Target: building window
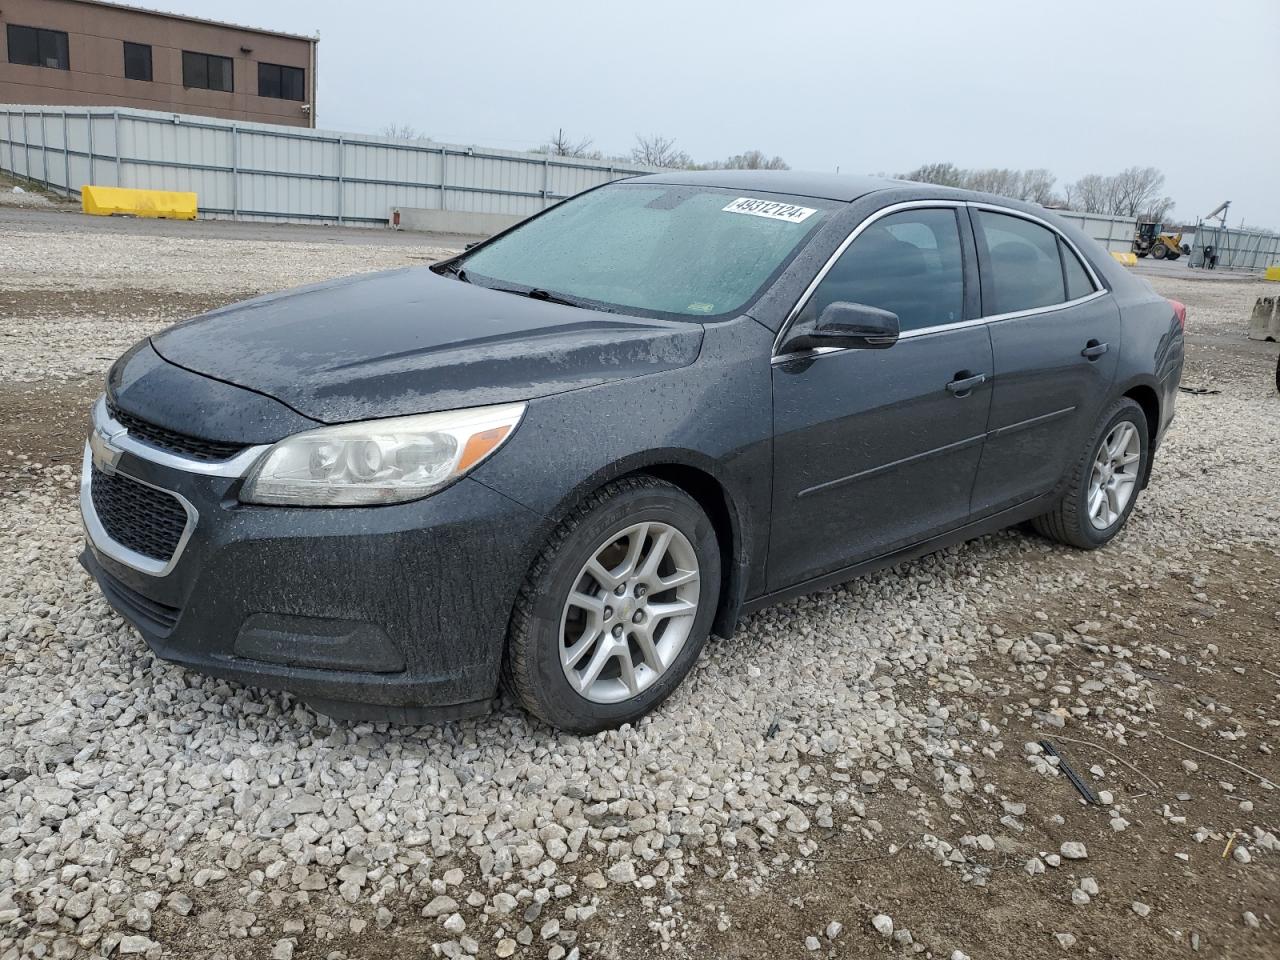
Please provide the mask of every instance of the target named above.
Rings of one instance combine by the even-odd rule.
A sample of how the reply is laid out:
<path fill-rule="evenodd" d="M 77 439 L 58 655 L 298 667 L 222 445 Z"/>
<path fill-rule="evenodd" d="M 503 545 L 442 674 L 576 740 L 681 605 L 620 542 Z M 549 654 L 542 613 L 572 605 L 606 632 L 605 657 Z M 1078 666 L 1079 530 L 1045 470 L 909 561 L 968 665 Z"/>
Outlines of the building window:
<path fill-rule="evenodd" d="M 183 86 L 189 88 L 198 88 L 229 92 L 233 92 L 233 62 L 230 58 L 211 54 L 183 51 Z"/>
<path fill-rule="evenodd" d="M 300 101 L 306 100 L 305 85 L 305 71 L 301 68 L 268 63 L 258 63 L 258 96 Z"/>
<path fill-rule="evenodd" d="M 153 77 L 152 66 L 152 49 L 150 45 L 129 42 L 125 41 L 123 45 L 124 51 L 124 72 L 127 79 L 146 81 L 152 81 Z"/>
<path fill-rule="evenodd" d="M 67 32 L 8 24 L 7 29 L 8 59 L 12 64 L 40 66 L 69 71 L 68 36 Z"/>

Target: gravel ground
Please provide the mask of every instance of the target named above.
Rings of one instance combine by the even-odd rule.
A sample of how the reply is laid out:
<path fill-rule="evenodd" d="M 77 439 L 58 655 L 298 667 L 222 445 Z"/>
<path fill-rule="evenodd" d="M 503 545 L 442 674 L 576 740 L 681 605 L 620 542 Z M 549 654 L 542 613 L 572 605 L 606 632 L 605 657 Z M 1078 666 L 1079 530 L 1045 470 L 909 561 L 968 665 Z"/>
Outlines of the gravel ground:
<path fill-rule="evenodd" d="M 636 727 L 585 738 L 554 733 L 505 703 L 487 719 L 423 728 L 331 722 L 287 697 L 204 678 L 156 660 L 79 571 L 75 479 L 84 412 L 111 358 L 133 339 L 205 306 L 275 286 L 412 262 L 433 254 L 395 248 L 61 235 L 6 237 L 0 221 L 0 448 L 8 447 L 0 496 L 0 957 L 362 957 L 825 957 L 893 953 L 946 959 L 1078 955 L 1275 957 L 1280 948 L 1280 673 L 1276 656 L 1280 623 L 1280 401 L 1273 390 L 1274 345 L 1252 346 L 1240 338 L 1260 283 L 1153 280 L 1159 290 L 1190 305 L 1187 384 L 1219 392 L 1181 396 L 1178 418 L 1127 530 L 1109 549 L 1085 555 L 1012 530 L 753 615 L 731 641 L 715 640 L 679 692 Z M 1050 740 L 1099 793 L 1101 805 L 1086 805 L 1039 742 Z"/>

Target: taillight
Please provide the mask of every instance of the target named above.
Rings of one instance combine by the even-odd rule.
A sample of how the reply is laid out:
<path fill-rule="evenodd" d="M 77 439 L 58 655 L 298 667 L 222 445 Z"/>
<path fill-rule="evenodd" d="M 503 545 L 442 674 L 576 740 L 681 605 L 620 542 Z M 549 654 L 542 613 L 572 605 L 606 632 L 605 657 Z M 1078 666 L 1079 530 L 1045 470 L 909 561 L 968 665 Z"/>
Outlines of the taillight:
<path fill-rule="evenodd" d="M 1182 329 L 1185 330 L 1187 308 L 1184 304 L 1176 300 L 1168 299 L 1174 310 L 1175 315 Z"/>

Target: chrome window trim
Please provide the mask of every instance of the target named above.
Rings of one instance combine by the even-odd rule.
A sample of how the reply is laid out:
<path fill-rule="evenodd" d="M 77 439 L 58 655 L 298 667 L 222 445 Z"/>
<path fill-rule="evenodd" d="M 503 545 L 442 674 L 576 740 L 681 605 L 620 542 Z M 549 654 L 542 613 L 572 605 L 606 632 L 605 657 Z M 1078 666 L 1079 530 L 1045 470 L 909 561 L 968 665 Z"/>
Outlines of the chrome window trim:
<path fill-rule="evenodd" d="M 198 523 L 198 511 L 187 499 L 175 492 L 147 482 L 123 472 L 117 471 L 119 475 L 177 498 L 187 516 L 186 524 L 172 555 L 167 561 L 161 561 L 132 550 L 110 537 L 97 514 L 91 496 L 93 456 L 92 446 L 87 440 L 85 444 L 80 487 L 80 508 L 87 539 L 96 551 L 126 566 L 155 577 L 165 577 L 175 568 Z"/>
<path fill-rule="evenodd" d="M 1097 299 L 1109 293 L 1088 259 L 1082 255 L 1078 247 L 1053 224 L 1033 214 L 989 202 L 940 199 L 923 199 L 892 204 L 874 212 L 857 224 L 832 254 L 800 296 L 788 314 L 773 343 L 771 365 L 795 359 L 814 357 L 843 352 L 852 348 L 827 347 L 784 353 L 779 352 L 781 343 L 791 326 L 818 286 L 842 255 L 865 229 L 884 216 L 913 209 L 947 208 L 973 208 L 1022 218 L 1037 223 L 1054 233 L 1079 258 L 1095 287 L 1093 292 L 1083 297 L 1032 309 L 990 315 L 908 331 L 899 336 L 902 340 L 1053 312 Z"/>
<path fill-rule="evenodd" d="M 244 476 L 263 453 L 270 448 L 270 444 L 250 446 L 233 457 L 222 461 L 202 461 L 169 452 L 150 445 L 129 435 L 126 428 L 109 414 L 105 394 L 99 398 L 92 411 L 92 428 L 95 433 L 111 437 L 111 444 L 121 451 L 164 467 L 198 475 L 236 478 Z"/>

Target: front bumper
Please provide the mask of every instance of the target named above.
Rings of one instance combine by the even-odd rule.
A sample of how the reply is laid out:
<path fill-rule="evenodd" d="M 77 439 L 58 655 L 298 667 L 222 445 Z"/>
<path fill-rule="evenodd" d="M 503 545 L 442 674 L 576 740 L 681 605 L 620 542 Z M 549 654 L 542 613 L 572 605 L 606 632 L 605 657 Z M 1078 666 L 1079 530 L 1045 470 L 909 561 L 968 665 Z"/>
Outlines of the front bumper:
<path fill-rule="evenodd" d="M 509 612 L 540 536 L 541 517 L 469 477 L 422 501 L 370 508 L 292 508 L 243 505 L 237 497 L 242 478 L 182 468 L 181 458 L 115 437 L 97 425 L 96 442 L 86 446 L 81 502 L 88 544 L 80 559 L 111 605 L 139 631 L 156 655 L 200 672 L 262 688 L 292 692 L 321 711 L 342 717 L 421 722 L 485 711 L 495 694 Z M 116 474 L 179 498 L 190 518 L 172 558 L 141 557 L 110 537 L 95 509 L 91 491 L 94 459 Z"/>

